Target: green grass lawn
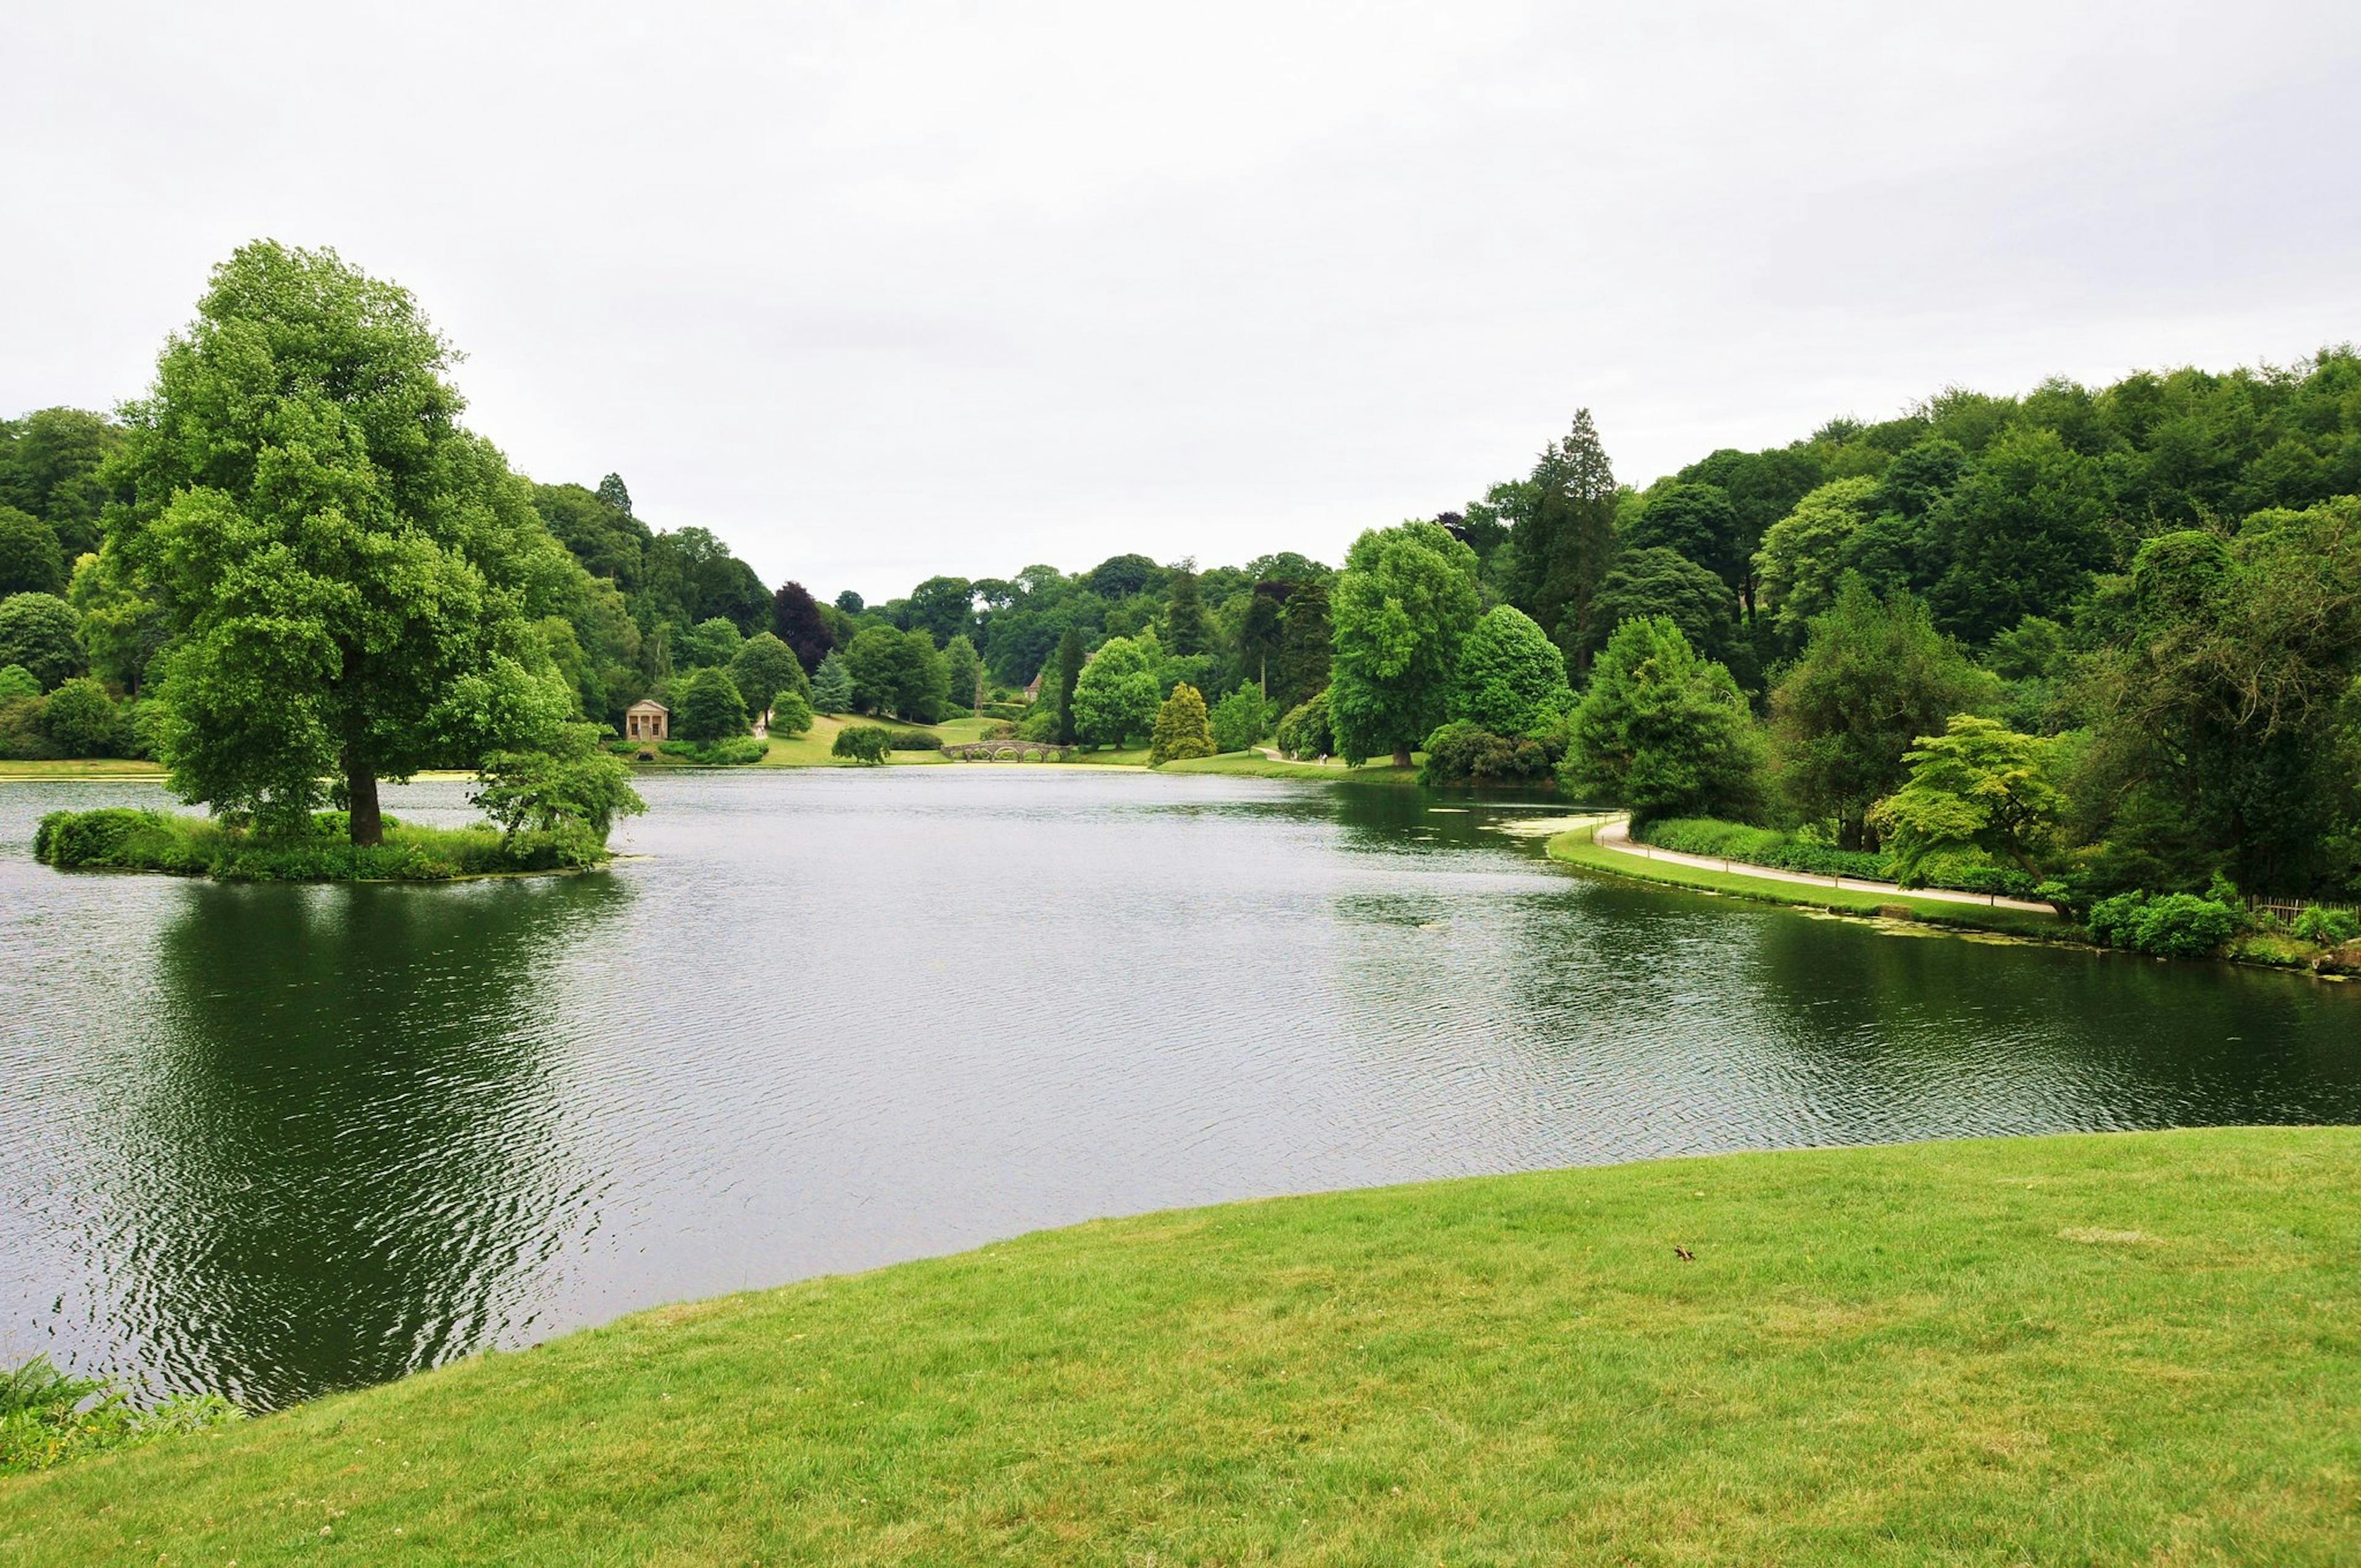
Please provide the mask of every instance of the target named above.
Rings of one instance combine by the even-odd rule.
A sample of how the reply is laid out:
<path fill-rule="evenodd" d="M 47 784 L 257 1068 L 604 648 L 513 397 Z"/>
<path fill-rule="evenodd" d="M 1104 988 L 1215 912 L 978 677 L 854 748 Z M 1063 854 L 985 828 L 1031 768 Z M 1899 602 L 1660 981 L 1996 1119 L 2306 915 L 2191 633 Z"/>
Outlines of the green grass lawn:
<path fill-rule="evenodd" d="M 234 1426 L 0 1482 L 0 1562 L 214 1563 L 2349 1563 L 2361 1535 L 2361 1130 L 2265 1129 L 1938 1144 L 1695 1159 L 1290 1199 L 1084 1225 L 912 1265 L 645 1313 L 600 1329 Z"/>
<path fill-rule="evenodd" d="M 1948 901 L 1899 893 L 1873 893 L 1695 868 L 1603 848 L 1595 843 L 1596 824 L 1570 829 L 1550 839 L 1545 848 L 1552 860 L 1626 877 L 1760 901 L 1857 916 L 1874 916 L 1899 906 L 1909 911 L 1911 918 L 1925 922 L 2029 937 L 2065 939 L 2080 936 L 2074 926 L 2052 914 Z"/>
<path fill-rule="evenodd" d="M 0 781 L 17 779 L 47 781 L 83 778 L 110 779 L 160 779 L 166 775 L 163 767 L 155 762 L 115 759 L 72 759 L 47 761 L 18 761 L 0 760 Z"/>
<path fill-rule="evenodd" d="M 1304 778 L 1332 782 L 1416 784 L 1418 768 L 1400 769 L 1387 762 L 1374 762 L 1354 770 L 1338 762 L 1327 764 L 1271 759 L 1257 751 L 1227 752 L 1212 757 L 1180 760 L 1166 763 L 1159 771 L 1173 773 L 1200 773 L 1230 775 Z"/>

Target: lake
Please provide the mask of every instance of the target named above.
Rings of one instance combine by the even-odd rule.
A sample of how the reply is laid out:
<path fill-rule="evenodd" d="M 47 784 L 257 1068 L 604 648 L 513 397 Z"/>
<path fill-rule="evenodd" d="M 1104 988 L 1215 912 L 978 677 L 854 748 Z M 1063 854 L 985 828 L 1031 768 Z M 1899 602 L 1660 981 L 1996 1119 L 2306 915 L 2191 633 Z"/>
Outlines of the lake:
<path fill-rule="evenodd" d="M 434 888 L 239 886 L 40 868 L 27 848 L 44 810 L 168 801 L 144 784 L 0 784 L 0 1359 L 32 1354 L 269 1407 L 675 1300 L 885 1263 L 1095 1216 L 1304 1190 L 1719 1150 L 2065 1130 L 2361 1119 L 2361 990 L 2288 975 L 1910 933 L 1581 875 L 1499 828 L 1536 810 L 1392 789 L 1040 766 L 659 775 L 642 784 L 653 810 L 618 834 L 631 859 L 604 873 Z M 467 820 L 464 786 L 432 782 L 389 792 L 389 810 L 425 821 Z"/>

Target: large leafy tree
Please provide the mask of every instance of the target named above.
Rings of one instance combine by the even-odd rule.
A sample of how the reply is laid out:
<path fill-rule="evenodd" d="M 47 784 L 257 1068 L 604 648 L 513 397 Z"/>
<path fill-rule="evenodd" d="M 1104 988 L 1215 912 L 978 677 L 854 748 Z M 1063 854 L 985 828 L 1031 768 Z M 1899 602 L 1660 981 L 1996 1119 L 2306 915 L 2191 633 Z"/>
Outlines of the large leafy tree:
<path fill-rule="evenodd" d="M 2097 573 L 2119 567 L 2119 546 L 2099 464 L 2070 448 L 2053 432 L 2026 428 L 2002 436 L 1927 515 L 1932 551 L 1946 565 L 1930 596 L 1944 629 L 1979 645 L 2029 614 L 2058 615 L 2090 590 Z"/>
<path fill-rule="evenodd" d="M 1788 648 L 1800 646 L 1811 621 L 1833 607 L 1840 583 L 1854 565 L 1854 543 L 1872 516 L 1878 488 L 1874 478 L 1856 477 L 1830 482 L 1813 490 L 1765 532 L 1754 561 L 1761 601 L 1771 612 L 1773 624 Z"/>
<path fill-rule="evenodd" d="M 1805 653 L 1770 692 L 1773 740 L 1783 784 L 1795 807 L 1809 819 L 1835 821 L 1842 848 L 1875 847 L 1869 809 L 1905 782 L 1907 755 L 1917 737 L 1941 730 L 1952 715 L 1993 706 L 1999 698 L 1999 683 L 1936 628 L 1924 604 L 1905 592 L 1882 600 L 1855 579 L 1841 587 L 1832 609 L 1811 623 Z"/>
<path fill-rule="evenodd" d="M 1587 409 L 1578 411 L 1568 435 L 1542 453 L 1533 475 L 1534 494 L 1531 516 L 1517 527 L 1510 599 L 1541 625 L 1567 653 L 1570 665 L 1579 673 L 1587 667 L 1593 598 L 1614 554 L 1618 491 L 1612 471 Z"/>
<path fill-rule="evenodd" d="M 729 663 L 728 672 L 752 713 L 769 710 L 776 695 L 785 692 L 808 699 L 811 684 L 793 653 L 780 639 L 765 630 L 745 641 Z"/>
<path fill-rule="evenodd" d="M 1595 603 L 1592 634 L 1601 648 L 1622 620 L 1660 615 L 1675 621 L 1693 647 L 1708 658 L 1730 664 L 1738 652 L 1735 594 L 1720 576 L 1668 547 L 1624 548 L 1601 583 Z"/>
<path fill-rule="evenodd" d="M 943 650 L 947 690 L 950 703 L 954 707 L 972 707 L 978 704 L 982 696 L 983 663 L 972 641 L 964 634 L 952 638 Z"/>
<path fill-rule="evenodd" d="M 1560 709 L 1570 699 L 1563 653 L 1529 616 L 1505 604 L 1485 613 L 1466 638 L 1453 673 L 1445 710 L 1449 718 L 1467 721 L 1499 735 L 1518 736 L 1532 729 L 1545 714 Z"/>
<path fill-rule="evenodd" d="M 799 582 L 788 581 L 773 597 L 772 630 L 790 649 L 807 674 L 815 672 L 835 646 L 831 631 L 819 605 Z"/>
<path fill-rule="evenodd" d="M 1471 549 L 1432 522 L 1411 521 L 1389 529 L 1366 531 L 1350 549 L 1336 586 L 1332 611 L 1334 651 L 1329 683 L 1331 718 L 1339 751 L 1353 764 L 1389 751 L 1398 766 L 1409 767 L 1413 748 L 1442 722 L 1460 649 L 1481 612 L 1476 559 Z"/>
<path fill-rule="evenodd" d="M 0 422 L 0 506 L 14 507 L 44 521 L 56 532 L 67 564 L 98 548 L 100 518 L 111 493 L 104 464 L 120 444 L 123 432 L 101 414 L 60 407 L 38 411 L 18 421 Z"/>
<path fill-rule="evenodd" d="M 647 548 L 652 536 L 645 524 L 611 504 L 604 496 L 575 484 L 533 486 L 533 507 L 553 535 L 568 549 L 589 575 L 609 580 L 625 592 L 636 592 L 642 585 Z"/>
<path fill-rule="evenodd" d="M 0 601 L 0 666 L 17 665 L 27 670 L 46 691 L 82 671 L 86 664 L 85 650 L 80 639 L 77 616 L 67 601 L 48 594 L 21 593 Z"/>
<path fill-rule="evenodd" d="M 1677 480 L 1651 489 L 1634 523 L 1624 532 L 1621 542 L 1625 553 L 1645 549 L 1667 549 L 1723 579 L 1734 598 L 1746 590 L 1751 576 L 1751 543 L 1746 537 L 1737 510 L 1725 491 L 1716 485 Z"/>
<path fill-rule="evenodd" d="M 1159 708 L 1159 691 L 1149 647 L 1127 638 L 1113 638 L 1104 644 L 1081 672 L 1072 692 L 1071 706 L 1074 733 L 1080 741 L 1089 746 L 1120 745 L 1126 738 L 1149 730 Z"/>
<path fill-rule="evenodd" d="M 66 564 L 55 530 L 40 519 L 15 508 L 0 505 L 0 598 L 20 593 L 60 594 L 67 585 Z"/>
<path fill-rule="evenodd" d="M 2078 703 L 2095 717 L 2092 745 L 2071 781 L 2079 828 L 2108 845 L 2102 873 L 2111 882 L 2156 887 L 2201 884 L 2219 867 L 2253 890 L 2293 894 L 2361 887 L 2361 500 L 2345 497 L 2303 512 L 2258 513 L 2233 539 L 2197 530 L 2164 534 L 2143 544 L 2129 576 L 2106 585 L 2085 625 L 2106 639 L 2092 656 Z"/>
<path fill-rule="evenodd" d="M 1671 620 L 1641 616 L 1620 623 L 1594 664 L 1591 679 L 1571 718 L 1568 750 L 1560 768 L 1561 785 L 1575 798 L 1623 804 L 1641 820 L 1680 815 L 1750 816 L 1760 800 L 1761 749 L 1745 698 L 1726 668 L 1698 655 Z"/>
<path fill-rule="evenodd" d="M 921 582 L 912 590 L 907 602 L 908 626 L 927 631 L 938 648 L 945 647 L 954 637 L 972 636 L 976 630 L 973 586 L 968 578 L 939 576 Z"/>
<path fill-rule="evenodd" d="M 1754 554 L 1770 527 L 1795 508 L 1799 499 L 1829 477 L 1818 458 L 1799 445 L 1750 453 L 1723 448 L 1681 470 L 1675 477 L 1682 482 L 1711 485 L 1726 494 L 1737 517 L 1736 547 L 1749 575 L 1740 592 L 1750 623 L 1757 611 L 1757 586 L 1752 574 Z"/>
<path fill-rule="evenodd" d="M 852 684 L 855 706 L 870 711 L 889 711 L 913 722 L 930 723 L 939 718 L 949 695 L 947 667 L 930 635 L 923 630 L 899 630 L 889 626 L 874 625 L 862 629 L 843 652 L 842 659 Z"/>
<path fill-rule="evenodd" d="M 286 826 L 316 807 L 329 778 L 348 805 L 354 842 L 379 841 L 379 780 L 533 744 L 555 732 L 573 706 L 533 623 L 565 582 L 567 563 L 497 451 L 459 424 L 462 400 L 445 377 L 453 355 L 406 291 L 348 268 L 335 254 L 256 242 L 216 269 L 193 323 L 166 344 L 149 395 L 126 408 L 130 504 L 110 526 L 110 541 L 162 617 L 170 641 L 160 657 L 161 752 L 181 795 Z"/>
<path fill-rule="evenodd" d="M 747 734 L 750 727 L 748 703 L 727 671 L 710 667 L 696 670 L 687 678 L 678 696 L 671 728 L 677 738 L 702 745 Z"/>

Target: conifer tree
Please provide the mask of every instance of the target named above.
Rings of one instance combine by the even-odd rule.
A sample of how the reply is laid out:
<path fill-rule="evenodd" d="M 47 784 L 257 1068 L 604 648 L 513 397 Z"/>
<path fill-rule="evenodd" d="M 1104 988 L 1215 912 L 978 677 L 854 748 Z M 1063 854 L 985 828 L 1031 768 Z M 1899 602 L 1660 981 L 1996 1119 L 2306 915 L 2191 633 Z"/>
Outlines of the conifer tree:
<path fill-rule="evenodd" d="M 1196 688 L 1185 682 L 1178 684 L 1158 711 L 1151 738 L 1149 766 L 1157 766 L 1172 760 L 1214 755 L 1206 704 Z"/>
<path fill-rule="evenodd" d="M 852 685 L 850 674 L 840 657 L 833 651 L 823 657 L 811 680 L 811 705 L 818 713 L 839 714 L 849 710 L 852 704 Z"/>
<path fill-rule="evenodd" d="M 1542 453 L 1532 477 L 1538 493 L 1532 516 L 1518 528 L 1510 599 L 1543 628 L 1567 654 L 1570 667 L 1578 674 L 1587 669 L 1595 595 L 1613 554 L 1617 491 L 1612 471 L 1587 409 L 1578 411 L 1569 434 Z"/>
<path fill-rule="evenodd" d="M 1329 593 L 1321 584 L 1300 584 L 1287 600 L 1283 619 L 1280 652 L 1274 664 L 1272 687 L 1269 694 L 1278 709 L 1289 712 L 1328 686 L 1333 649 Z"/>
<path fill-rule="evenodd" d="M 1211 645 L 1211 631 L 1191 562 L 1184 561 L 1172 570 L 1168 594 L 1164 643 L 1167 652 L 1183 657 L 1206 652 Z"/>

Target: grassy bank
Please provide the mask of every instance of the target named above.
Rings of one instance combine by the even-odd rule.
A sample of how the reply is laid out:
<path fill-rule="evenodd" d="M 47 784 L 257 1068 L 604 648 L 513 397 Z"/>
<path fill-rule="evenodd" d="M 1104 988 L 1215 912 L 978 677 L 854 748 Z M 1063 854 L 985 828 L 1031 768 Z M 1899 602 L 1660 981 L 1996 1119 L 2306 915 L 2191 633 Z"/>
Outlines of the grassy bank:
<path fill-rule="evenodd" d="M 84 779 L 121 780 L 126 779 L 162 779 L 167 775 L 161 765 L 153 762 L 115 759 L 68 759 L 64 760 L 0 761 L 0 782 L 14 780 L 36 780 L 42 781 Z"/>
<path fill-rule="evenodd" d="M 2076 939 L 2076 927 L 2055 915 L 1927 898 L 1905 893 L 1872 893 L 1714 871 L 1646 859 L 1640 854 L 1602 848 L 1594 842 L 1597 823 L 1553 836 L 1545 846 L 1552 860 L 1621 876 L 1742 898 L 1851 916 L 1872 916 L 1899 912 L 1927 923 L 2052 939 Z"/>
<path fill-rule="evenodd" d="M 1329 782 L 1414 784 L 1418 782 L 1418 768 L 1398 768 L 1387 763 L 1373 763 L 1355 770 L 1339 762 L 1328 764 L 1272 759 L 1258 752 L 1229 752 L 1212 757 L 1181 760 L 1165 763 L 1159 771 L 1170 773 L 1197 773 L 1230 775 L 1310 779 Z"/>
<path fill-rule="evenodd" d="M 203 817 L 113 806 L 83 812 L 53 812 L 42 818 L 34 841 L 35 858 L 59 869 L 136 871 L 247 882 L 444 882 L 462 877 L 581 869 L 606 861 L 610 854 L 585 830 L 505 834 L 489 825 L 449 829 L 386 819 L 382 843 L 365 847 L 347 842 L 340 814 L 323 814 L 312 837 L 265 837 Z"/>
<path fill-rule="evenodd" d="M 0 1483 L 0 1561 L 23 1565 L 99 1562 L 637 1563 L 1720 1562 L 1952 1563 L 2349 1561 L 2361 1452 L 2361 1132 L 2268 1129 L 1943 1144 L 1680 1161 L 1308 1197 L 1082 1226 L 947 1258 L 674 1309 L 279 1415 Z"/>

